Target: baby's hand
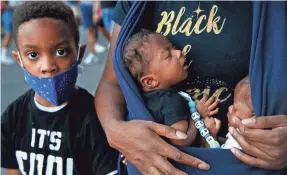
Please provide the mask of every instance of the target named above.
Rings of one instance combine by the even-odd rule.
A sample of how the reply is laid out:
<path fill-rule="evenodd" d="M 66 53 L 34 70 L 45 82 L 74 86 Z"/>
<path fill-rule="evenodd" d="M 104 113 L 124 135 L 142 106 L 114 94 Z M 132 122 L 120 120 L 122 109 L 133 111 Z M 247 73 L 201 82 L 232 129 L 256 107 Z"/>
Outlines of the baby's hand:
<path fill-rule="evenodd" d="M 210 134 L 214 137 L 216 137 L 217 133 L 218 133 L 221 126 L 221 121 L 216 118 L 210 117 L 206 117 L 204 120 L 205 127 L 209 130 Z"/>
<path fill-rule="evenodd" d="M 213 96 L 211 96 L 207 101 L 208 96 L 206 95 L 205 94 L 201 100 L 197 102 L 196 106 L 197 110 L 201 116 L 202 117 L 204 118 L 213 116 L 213 115 L 217 114 L 219 109 L 217 108 L 216 108 L 219 103 L 219 100 L 217 99 Z"/>

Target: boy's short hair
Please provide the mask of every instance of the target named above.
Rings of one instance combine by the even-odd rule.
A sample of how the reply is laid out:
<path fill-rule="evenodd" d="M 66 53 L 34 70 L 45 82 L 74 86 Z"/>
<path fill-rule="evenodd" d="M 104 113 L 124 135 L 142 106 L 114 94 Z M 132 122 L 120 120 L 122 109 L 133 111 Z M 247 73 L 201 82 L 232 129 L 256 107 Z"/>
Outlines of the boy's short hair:
<path fill-rule="evenodd" d="M 133 35 L 126 43 L 124 47 L 123 58 L 123 60 L 125 64 L 134 78 L 138 80 L 146 73 L 148 64 L 147 54 L 144 50 L 143 48 L 143 44 L 148 42 L 148 36 L 152 34 L 157 34 L 157 33 L 144 29 L 141 30 L 141 31 Z"/>
<path fill-rule="evenodd" d="M 248 107 L 253 111 L 253 107 L 251 97 L 251 92 L 250 85 L 249 76 L 247 76 L 243 78 L 236 86 L 235 90 L 237 94 L 243 103 L 244 104 Z"/>
<path fill-rule="evenodd" d="M 74 35 L 74 39 L 75 41 L 76 47 L 78 47 L 79 41 L 79 32 L 77 24 L 75 20 L 74 15 L 71 9 L 68 5 L 63 2 L 59 1 L 27 1 L 22 4 L 16 7 L 13 17 L 13 34 L 15 42 L 18 48 L 17 39 L 19 26 L 24 23 L 34 19 L 45 18 L 50 18 L 58 20 L 61 20 L 65 22 Z"/>

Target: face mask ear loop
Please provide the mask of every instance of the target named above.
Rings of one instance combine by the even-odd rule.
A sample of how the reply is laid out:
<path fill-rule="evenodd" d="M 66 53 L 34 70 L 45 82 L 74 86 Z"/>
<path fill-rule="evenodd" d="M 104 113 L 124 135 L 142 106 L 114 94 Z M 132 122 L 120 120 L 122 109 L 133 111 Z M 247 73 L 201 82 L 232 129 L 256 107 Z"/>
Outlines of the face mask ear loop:
<path fill-rule="evenodd" d="M 24 66 L 22 62 L 22 59 L 20 55 L 20 54 L 19 50 L 17 53 L 18 55 L 21 67 L 24 68 Z"/>
<path fill-rule="evenodd" d="M 80 51 L 81 45 L 78 45 L 78 50 L 77 59 L 77 63 L 79 61 Z"/>
<path fill-rule="evenodd" d="M 77 68 L 78 74 L 81 75 L 83 71 L 83 65 L 82 67 L 79 63 L 77 66 Z M 80 52 L 81 48 L 80 50 L 81 46 L 80 44 L 78 47 L 77 61 L 78 62 L 79 60 Z"/>

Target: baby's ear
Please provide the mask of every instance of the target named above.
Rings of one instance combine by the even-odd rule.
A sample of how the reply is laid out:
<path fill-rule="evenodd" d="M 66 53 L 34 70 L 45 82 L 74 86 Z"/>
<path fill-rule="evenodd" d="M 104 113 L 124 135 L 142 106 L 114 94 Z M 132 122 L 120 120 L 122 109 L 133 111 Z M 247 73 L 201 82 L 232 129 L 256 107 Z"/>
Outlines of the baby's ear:
<path fill-rule="evenodd" d="M 79 47 L 79 51 L 78 55 L 79 53 L 79 59 L 78 57 L 79 61 L 79 65 L 80 64 L 82 60 L 86 49 L 86 45 L 80 45 Z"/>
<path fill-rule="evenodd" d="M 24 66 L 22 64 L 22 62 L 19 56 L 18 51 L 13 50 L 12 53 L 12 54 L 14 58 L 20 66 Z"/>
<path fill-rule="evenodd" d="M 140 82 L 143 87 L 148 89 L 151 90 L 155 89 L 157 86 L 158 88 L 159 82 L 154 74 L 149 74 L 144 76 L 140 79 Z"/>

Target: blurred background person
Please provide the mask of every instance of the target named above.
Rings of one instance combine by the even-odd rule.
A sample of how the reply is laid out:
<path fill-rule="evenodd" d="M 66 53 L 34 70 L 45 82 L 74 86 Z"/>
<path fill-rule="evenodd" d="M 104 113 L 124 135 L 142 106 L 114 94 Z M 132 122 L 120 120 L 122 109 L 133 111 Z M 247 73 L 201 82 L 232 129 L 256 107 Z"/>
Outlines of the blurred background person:
<path fill-rule="evenodd" d="M 112 16 L 113 10 L 117 2 L 118 1 L 100 1 L 101 8 L 102 12 L 102 19 L 105 27 L 111 35 L 113 29 L 113 25 L 114 23 L 112 19 Z"/>
<path fill-rule="evenodd" d="M 105 47 L 96 43 L 97 37 L 97 33 L 98 25 L 95 25 L 93 21 L 93 16 L 94 10 L 93 12 L 94 1 L 82 0 L 80 4 L 81 17 L 83 26 L 84 28 L 87 32 L 88 49 L 88 53 L 84 60 L 83 59 L 84 64 L 89 64 L 93 61 L 97 63 L 99 60 L 100 59 L 96 56 L 96 52 L 101 53 L 105 51 L 106 49 Z"/>
<path fill-rule="evenodd" d="M 78 28 L 81 24 L 81 20 L 80 11 L 80 1 L 66 1 L 67 3 L 71 8 L 75 17 L 76 21 L 78 25 Z"/>
<path fill-rule="evenodd" d="M 111 33 L 112 35 L 113 28 L 114 22 L 113 24 L 112 16 L 113 10 L 117 2 L 118 1 L 98 1 L 94 3 L 94 16 L 93 18 L 96 23 L 99 21 L 101 22 L 99 23 L 103 23 L 103 25 L 105 28 L 102 33 L 110 42 Z M 109 49 L 110 44 L 109 42 L 108 47 Z"/>
<path fill-rule="evenodd" d="M 12 18 L 15 6 L 21 3 L 21 1 L 1 1 L 1 17 L 2 15 L 1 22 L 1 26 L 2 24 L 1 31 L 1 39 L 2 43 L 1 50 L 1 64 L 8 65 L 15 63 L 14 59 L 10 56 L 8 56 L 8 50 L 11 44 L 13 36 L 12 35 Z M 3 39 L 2 37 L 3 34 Z"/>
<path fill-rule="evenodd" d="M 110 33 L 105 27 L 102 14 L 102 10 L 100 5 L 100 1 L 95 1 L 93 5 L 93 22 L 96 27 L 96 31 L 100 32 L 101 32 L 106 39 L 110 42 Z M 97 52 L 97 46 L 96 44 L 95 49 Z M 97 32 L 96 33 L 97 36 Z"/>

